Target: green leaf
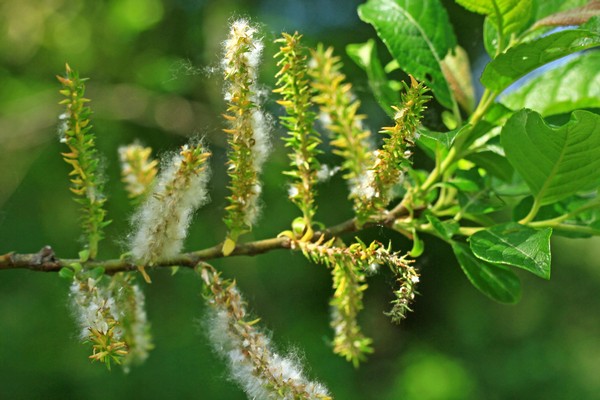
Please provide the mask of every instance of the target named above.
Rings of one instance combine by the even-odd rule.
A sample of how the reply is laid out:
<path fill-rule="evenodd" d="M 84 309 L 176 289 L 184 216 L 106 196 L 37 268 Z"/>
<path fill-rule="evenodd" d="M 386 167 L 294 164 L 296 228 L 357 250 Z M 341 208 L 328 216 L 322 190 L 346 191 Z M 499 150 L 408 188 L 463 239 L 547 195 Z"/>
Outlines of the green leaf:
<path fill-rule="evenodd" d="M 533 6 L 532 15 L 533 23 L 543 18 L 555 13 L 583 6 L 590 0 L 535 0 Z"/>
<path fill-rule="evenodd" d="M 545 26 L 567 26 L 580 25 L 586 22 L 591 18 L 600 14 L 600 2 L 596 1 L 591 1 L 587 4 L 583 5 L 579 7 L 564 9 L 558 12 L 553 12 L 542 19 L 538 19 L 531 29 L 533 30 Z"/>
<path fill-rule="evenodd" d="M 551 256 L 550 251 L 550 239 L 552 232 L 552 228 L 534 229 L 517 223 L 511 222 L 501 225 L 497 225 L 485 230 L 473 234 L 470 239 L 470 246 L 475 256 L 485 261 L 510 265 L 526 270 L 544 279 L 550 279 Z"/>
<path fill-rule="evenodd" d="M 392 117 L 394 113 L 391 107 L 393 105 L 398 105 L 400 100 L 400 94 L 399 90 L 394 89 L 392 82 L 390 82 L 377 54 L 377 50 L 373 38 L 366 42 L 358 44 L 350 44 L 346 46 L 346 52 L 354 62 L 366 72 L 369 85 L 377 101 L 387 114 Z"/>
<path fill-rule="evenodd" d="M 422 126 L 418 128 L 418 132 L 416 136 L 418 145 L 424 149 L 431 158 L 435 160 L 437 151 L 441 149 L 447 152 L 450 148 L 459 130 L 457 129 L 446 132 L 440 132 L 432 131 Z"/>
<path fill-rule="evenodd" d="M 80 261 L 83 262 L 89 261 L 90 253 L 89 249 L 85 249 L 83 250 L 82 250 L 78 253 Z"/>
<path fill-rule="evenodd" d="M 519 87 L 503 96 L 501 102 L 512 109 L 529 108 L 534 110 L 545 116 L 564 113 L 580 108 L 589 108 L 600 107 L 600 51 L 589 51 L 550 70 L 532 78 Z M 590 84 L 595 81 L 598 84 Z"/>
<path fill-rule="evenodd" d="M 64 267 L 60 269 L 58 273 L 59 277 L 69 280 L 73 280 L 74 276 L 74 272 L 71 268 L 65 267 Z"/>
<path fill-rule="evenodd" d="M 470 154 L 465 158 L 478 166 L 484 169 L 489 173 L 509 183 L 514 174 L 514 170 L 512 166 L 504 156 L 488 149 L 482 149 L 484 150 Z"/>
<path fill-rule="evenodd" d="M 581 191 L 597 188 L 600 182 L 600 116 L 590 112 L 579 110 L 572 113 L 570 121 L 561 127 L 549 126 L 538 113 L 530 110 L 521 110 L 513 115 L 507 122 L 501 133 L 501 141 L 509 161 L 523 178 L 540 205 L 553 203 Z"/>
<path fill-rule="evenodd" d="M 483 26 L 483 36 L 484 46 L 488 54 L 492 59 L 496 57 L 499 53 L 498 48 L 498 31 L 494 24 L 487 18 L 485 18 Z"/>
<path fill-rule="evenodd" d="M 445 240 L 450 240 L 454 234 L 458 231 L 460 227 L 457 221 L 451 220 L 442 221 L 434 215 L 430 213 L 427 213 L 426 216 L 427 219 L 438 234 L 440 234 Z"/>
<path fill-rule="evenodd" d="M 475 104 L 475 94 L 473 84 L 471 77 L 471 70 L 469 58 L 467 53 L 462 47 L 457 46 L 454 50 L 448 53 L 442 61 L 442 69 L 456 100 L 461 107 L 469 114 L 473 112 Z M 455 129 L 457 126 L 453 126 L 449 129 Z M 452 116 L 452 114 L 445 112 Z"/>
<path fill-rule="evenodd" d="M 511 35 L 520 32 L 530 19 L 532 8 L 532 0 L 456 0 L 456 2 L 471 11 L 488 16 L 487 21 L 491 22 L 495 32 L 500 33 L 499 38 L 501 43 L 497 43 L 495 47 L 501 44 L 500 50 L 503 50 L 508 45 Z"/>
<path fill-rule="evenodd" d="M 454 109 L 456 103 L 442 70 L 442 61 L 448 52 L 456 47 L 456 39 L 446 11 L 439 0 L 424 0 L 420 1 L 402 0 L 370 0 L 358 8 L 359 16 L 362 20 L 373 25 L 377 33 L 404 71 L 412 75 L 417 79 L 424 82 L 432 91 L 439 103 L 448 108 Z"/>
<path fill-rule="evenodd" d="M 95 267 L 87 272 L 88 276 L 91 278 L 95 279 L 99 279 L 103 276 L 105 271 L 103 267 Z"/>
<path fill-rule="evenodd" d="M 420 239 L 415 228 L 412 231 L 413 240 L 413 244 L 412 248 L 409 252 L 410 257 L 415 258 L 419 257 L 424 251 L 424 243 L 422 239 Z"/>
<path fill-rule="evenodd" d="M 489 297 L 499 302 L 513 304 L 519 301 L 521 293 L 520 281 L 516 274 L 506 266 L 493 264 L 482 260 L 475 257 L 467 245 L 462 243 L 454 242 L 452 247 L 456 257 L 463 271 L 469 280 L 476 288 Z"/>
<path fill-rule="evenodd" d="M 587 24 L 578 29 L 566 30 L 545 36 L 533 41 L 520 44 L 509 49 L 488 64 L 484 70 L 481 79 L 482 84 L 492 90 L 499 93 L 519 78 L 539 67 L 552 61 L 561 58 L 570 54 L 600 45 L 600 24 L 595 17 Z"/>
<path fill-rule="evenodd" d="M 74 263 L 69 264 L 69 267 L 71 267 L 76 275 L 78 273 L 83 269 L 83 265 L 82 267 L 81 263 L 76 262 Z"/>

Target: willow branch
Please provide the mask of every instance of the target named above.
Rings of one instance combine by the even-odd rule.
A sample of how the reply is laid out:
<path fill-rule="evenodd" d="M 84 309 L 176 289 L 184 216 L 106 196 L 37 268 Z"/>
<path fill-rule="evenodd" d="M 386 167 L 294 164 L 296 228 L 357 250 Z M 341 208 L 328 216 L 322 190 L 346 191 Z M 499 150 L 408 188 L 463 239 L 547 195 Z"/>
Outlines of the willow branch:
<path fill-rule="evenodd" d="M 77 259 L 61 258 L 56 256 L 51 246 L 46 246 L 36 253 L 23 254 L 12 252 L 0 256 L 0 270 L 21 269 L 27 269 L 39 272 L 57 272 L 62 268 L 81 261 Z M 209 248 L 182 254 L 167 261 L 156 263 L 155 267 L 162 268 L 175 266 L 193 268 L 200 262 L 224 257 L 222 250 L 222 242 Z M 253 256 L 274 250 L 291 248 L 289 237 L 277 237 L 244 243 L 238 243 L 233 251 L 228 257 L 235 256 Z M 111 259 L 109 260 L 90 260 L 84 264 L 88 268 L 102 267 L 108 275 L 123 271 L 131 271 L 136 270 L 138 266 L 127 259 Z M 359 230 L 356 220 L 353 218 L 338 224 L 327 228 L 315 234 L 315 241 L 323 235 L 327 238 L 354 232 Z M 377 220 L 364 224 L 361 229 L 376 226 L 385 226 L 390 227 L 396 219 L 408 215 L 408 210 L 402 206 L 398 206 L 390 213 Z"/>

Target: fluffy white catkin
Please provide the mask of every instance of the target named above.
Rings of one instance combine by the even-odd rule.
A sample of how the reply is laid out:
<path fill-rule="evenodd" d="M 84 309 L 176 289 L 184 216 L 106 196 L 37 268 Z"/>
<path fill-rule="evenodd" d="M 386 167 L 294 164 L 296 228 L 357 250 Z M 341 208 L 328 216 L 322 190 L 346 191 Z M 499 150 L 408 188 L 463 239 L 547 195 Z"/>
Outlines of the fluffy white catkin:
<path fill-rule="evenodd" d="M 229 230 L 229 237 L 235 242 L 239 234 L 250 229 L 259 215 L 258 201 L 261 191 L 261 184 L 258 178 L 270 149 L 270 122 L 268 117 L 261 109 L 261 91 L 258 86 L 258 69 L 264 45 L 258 36 L 258 31 L 246 19 L 238 19 L 231 24 L 228 39 L 224 41 L 222 65 L 225 80 L 224 87 L 224 98 L 228 105 L 226 117 L 228 127 L 225 131 L 229 137 L 229 153 L 228 172 L 232 180 L 230 187 L 232 191 L 230 212 L 226 218 Z"/>
<path fill-rule="evenodd" d="M 240 385 L 250 399 L 278 400 L 317 399 L 323 400 L 331 398 L 326 388 L 318 383 L 309 381 L 304 375 L 301 366 L 293 357 L 281 355 L 273 351 L 270 338 L 255 326 L 255 321 L 246 321 L 247 313 L 244 301 L 234 284 L 222 280 L 214 270 L 205 268 L 202 275 L 211 292 L 211 296 L 207 298 L 210 309 L 207 325 L 209 338 L 215 350 L 227 361 L 232 379 Z"/>
<path fill-rule="evenodd" d="M 133 222 L 136 230 L 131 241 L 130 251 L 135 261 L 140 265 L 152 265 L 160 261 L 171 259 L 180 253 L 194 211 L 209 200 L 206 186 L 209 179 L 209 173 L 206 160 L 210 155 L 200 143 L 192 146 L 186 145 L 164 165 L 153 191 L 134 217 Z"/>

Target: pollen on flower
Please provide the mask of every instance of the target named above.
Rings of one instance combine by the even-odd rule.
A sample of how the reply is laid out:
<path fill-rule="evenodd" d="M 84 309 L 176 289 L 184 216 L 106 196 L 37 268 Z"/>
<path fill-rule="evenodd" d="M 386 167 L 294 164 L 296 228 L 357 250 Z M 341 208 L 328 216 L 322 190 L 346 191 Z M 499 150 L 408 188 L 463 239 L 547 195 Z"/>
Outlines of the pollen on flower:
<path fill-rule="evenodd" d="M 209 154 L 200 143 L 192 146 L 183 146 L 181 151 L 165 163 L 152 193 L 134 217 L 133 221 L 136 231 L 131 240 L 131 253 L 136 262 L 142 265 L 152 265 L 156 262 L 173 258 L 180 253 L 194 211 L 209 200 L 206 186 L 210 176 L 207 164 Z"/>

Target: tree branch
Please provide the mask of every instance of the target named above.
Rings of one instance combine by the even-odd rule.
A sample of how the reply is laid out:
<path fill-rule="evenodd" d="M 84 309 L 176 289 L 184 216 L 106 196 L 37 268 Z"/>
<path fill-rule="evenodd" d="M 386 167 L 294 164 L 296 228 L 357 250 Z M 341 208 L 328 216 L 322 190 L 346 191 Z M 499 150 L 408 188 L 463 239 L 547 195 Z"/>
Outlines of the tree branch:
<path fill-rule="evenodd" d="M 46 246 L 36 253 L 22 254 L 11 252 L 0 256 L 0 270 L 21 269 L 27 269 L 39 272 L 57 272 L 62 268 L 82 261 L 78 259 L 58 258 L 50 246 Z M 222 243 L 208 248 L 183 254 L 170 260 L 157 263 L 154 267 L 160 268 L 177 266 L 193 268 L 200 262 L 224 257 L 222 250 Z M 238 243 L 233 251 L 228 257 L 245 255 L 250 256 L 256 255 L 279 249 L 291 249 L 290 239 L 286 237 L 277 237 L 245 243 Z M 127 259 L 97 260 L 90 260 L 84 263 L 86 268 L 102 267 L 108 275 L 123 271 L 131 271 L 136 270 L 138 266 Z M 319 239 L 322 235 L 328 238 L 358 231 L 356 220 L 353 218 L 315 233 L 314 240 Z M 408 209 L 400 204 L 390 213 L 374 221 L 364 224 L 362 229 L 375 226 L 392 226 L 396 219 L 408 215 Z"/>

